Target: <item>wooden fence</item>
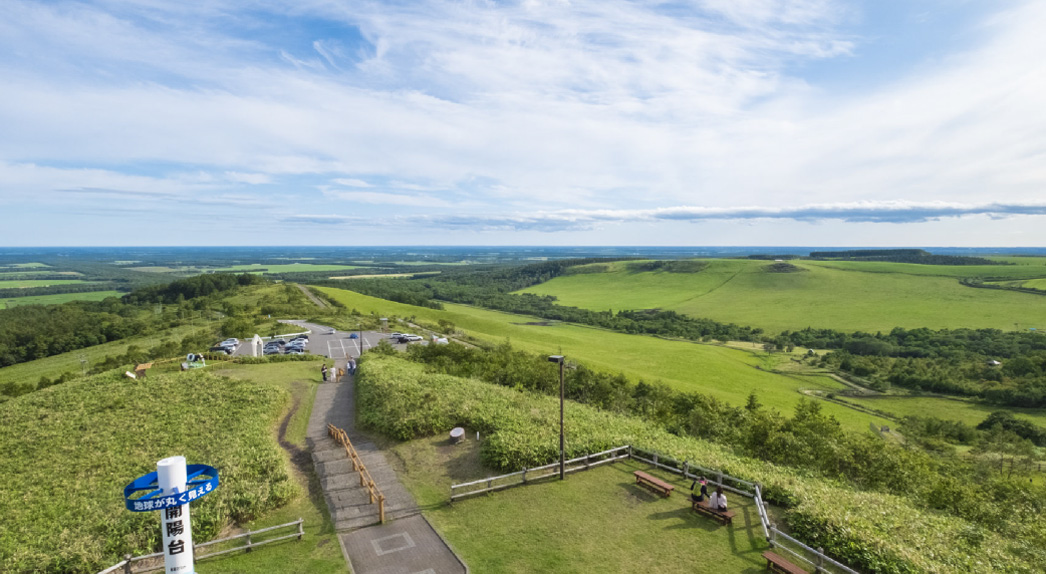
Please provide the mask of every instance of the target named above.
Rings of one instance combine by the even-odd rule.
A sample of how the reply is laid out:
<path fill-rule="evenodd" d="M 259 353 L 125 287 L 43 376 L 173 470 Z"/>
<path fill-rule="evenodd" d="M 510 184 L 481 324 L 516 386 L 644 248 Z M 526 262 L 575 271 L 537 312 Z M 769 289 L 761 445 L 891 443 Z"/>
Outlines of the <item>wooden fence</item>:
<path fill-rule="evenodd" d="M 303 519 L 300 518 L 296 521 L 252 531 L 199 544 L 194 544 L 194 557 L 196 561 L 238 551 L 249 552 L 253 549 L 267 544 L 295 537 L 300 541 L 304 534 Z M 164 552 L 139 556 L 126 555 L 124 560 L 98 573 L 100 574 L 138 574 L 164 569 Z M 252 541 L 252 536 L 256 537 L 260 535 L 296 526 L 295 532 L 270 538 L 266 537 L 259 541 Z M 201 554 L 200 550 L 207 548 L 217 548 L 217 545 L 245 539 L 246 543 L 230 548 L 207 551 Z"/>
<path fill-rule="evenodd" d="M 681 475 L 685 480 L 695 480 L 702 476 L 711 484 L 754 500 L 764 536 L 771 547 L 788 553 L 798 560 L 811 566 L 817 574 L 837 573 L 856 574 L 860 573 L 825 555 L 822 549 L 810 547 L 780 531 L 772 521 L 762 494 L 762 485 L 726 474 L 721 471 L 683 461 L 649 450 L 626 445 L 566 461 L 565 473 L 582 470 L 623 459 L 632 459 L 642 461 L 661 469 Z M 451 486 L 451 501 L 478 494 L 492 492 L 558 475 L 559 462 Z"/>
<path fill-rule="evenodd" d="M 559 461 L 551 464 L 530 468 L 525 468 L 521 471 L 487 478 L 457 485 L 452 485 L 450 498 L 451 502 L 466 497 L 482 493 L 491 492 L 540 480 L 558 475 Z M 628 451 L 629 447 L 624 446 L 564 461 L 564 474 L 588 469 L 600 465 L 629 457 Z"/>
<path fill-rule="evenodd" d="M 371 504 L 378 504 L 380 523 L 385 523 L 385 497 L 377 487 L 373 479 L 363 463 L 345 431 L 328 423 L 328 433 L 336 442 L 344 447 L 353 465 L 353 470 L 358 472 L 360 480 L 360 486 L 367 488 Z"/>

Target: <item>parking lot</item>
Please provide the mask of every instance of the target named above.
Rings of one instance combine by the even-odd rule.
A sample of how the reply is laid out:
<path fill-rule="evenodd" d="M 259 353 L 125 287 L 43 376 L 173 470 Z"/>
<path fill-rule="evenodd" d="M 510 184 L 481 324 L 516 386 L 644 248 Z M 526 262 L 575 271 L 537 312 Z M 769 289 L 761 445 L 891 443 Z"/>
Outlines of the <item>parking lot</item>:
<path fill-rule="evenodd" d="M 326 356 L 335 359 L 346 359 L 359 357 L 362 352 L 377 345 L 382 340 L 387 340 L 395 347 L 402 349 L 405 345 L 389 338 L 387 334 L 373 331 L 352 332 L 340 331 L 332 331 L 331 327 L 300 321 L 288 321 L 283 323 L 287 326 L 284 339 L 289 340 L 293 338 L 293 334 L 308 332 L 309 340 L 305 348 L 309 354 Z M 240 356 L 251 356 L 253 352 L 250 340 L 243 340 L 233 355 Z M 261 355 L 261 347 L 257 353 Z"/>

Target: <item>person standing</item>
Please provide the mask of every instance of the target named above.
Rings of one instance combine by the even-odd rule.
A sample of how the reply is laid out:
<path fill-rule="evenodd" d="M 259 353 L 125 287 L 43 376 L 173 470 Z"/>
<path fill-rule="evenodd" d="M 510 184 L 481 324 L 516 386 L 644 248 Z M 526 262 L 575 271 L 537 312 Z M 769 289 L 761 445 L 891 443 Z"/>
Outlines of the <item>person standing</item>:
<path fill-rule="evenodd" d="M 348 367 L 348 371 L 350 375 L 354 375 L 356 370 L 356 361 L 354 358 L 350 358 L 347 367 Z"/>
<path fill-rule="evenodd" d="M 325 363 L 324 363 L 321 368 L 321 373 L 323 382 L 327 382 L 327 367 Z"/>

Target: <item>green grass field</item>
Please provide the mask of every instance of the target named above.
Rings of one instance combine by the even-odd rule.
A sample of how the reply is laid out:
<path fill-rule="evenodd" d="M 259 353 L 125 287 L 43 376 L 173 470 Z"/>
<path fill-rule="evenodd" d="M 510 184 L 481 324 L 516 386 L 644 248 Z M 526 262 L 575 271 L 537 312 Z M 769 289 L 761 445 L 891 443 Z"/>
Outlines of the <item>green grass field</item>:
<path fill-rule="evenodd" d="M 888 331 L 894 327 L 956 328 L 960 327 L 1012 329 L 1015 322 L 1027 326 L 1046 325 L 1046 298 L 1031 294 L 964 287 L 956 279 L 962 276 L 1005 275 L 1017 279 L 1044 275 L 1046 268 L 1027 266 L 932 266 L 869 262 L 792 262 L 806 271 L 790 273 L 766 273 L 767 261 L 710 260 L 707 268 L 697 273 L 631 272 L 623 263 L 613 264 L 609 272 L 563 276 L 524 291 L 544 295 L 555 295 L 562 304 L 597 310 L 612 310 L 661 308 L 729 323 L 761 327 L 770 332 L 800 329 L 808 326 L 846 331 Z"/>
<path fill-rule="evenodd" d="M 1006 411 L 1040 426 L 1046 426 L 1046 412 L 1042 409 L 1025 409 L 996 406 L 971 400 L 931 397 L 913 397 L 886 396 L 870 398 L 845 397 L 844 400 L 877 410 L 891 413 L 899 417 L 908 416 L 932 417 L 961 421 L 974 427 L 984 420 L 993 411 Z"/>
<path fill-rule="evenodd" d="M 334 288 L 314 287 L 351 309 L 417 319 L 434 323 L 444 318 L 475 337 L 493 342 L 509 340 L 515 347 L 538 353 L 563 354 L 592 368 L 613 373 L 621 372 L 633 380 L 660 381 L 676 389 L 710 394 L 735 405 L 743 405 L 751 391 L 757 392 L 763 404 L 790 414 L 803 395 L 798 389 L 838 390 L 845 387 L 827 376 L 787 376 L 766 371 L 760 354 L 719 346 L 667 340 L 647 336 L 629 335 L 569 324 L 545 325 L 540 319 L 450 304 L 442 311 L 400 304 Z M 889 424 L 888 420 L 861 413 L 826 401 L 824 411 L 834 414 L 848 429 L 865 431 L 870 423 Z"/>
<path fill-rule="evenodd" d="M 59 304 L 74 301 L 99 301 L 109 297 L 119 297 L 125 294 L 117 291 L 116 291 L 98 291 L 94 292 L 75 293 L 48 295 L 32 296 L 12 298 L 0 298 L 0 308 L 34 304 L 44 305 Z"/>
<path fill-rule="evenodd" d="M 479 464 L 478 443 L 471 439 L 460 445 L 449 445 L 443 437 L 410 441 L 393 447 L 398 475 L 422 506 L 427 517 L 476 574 L 552 572 L 563 573 L 614 572 L 688 573 L 692 572 L 761 573 L 766 565 L 760 554 L 766 549 L 754 504 L 741 496 L 730 496 L 731 507 L 737 514 L 732 527 L 721 527 L 691 510 L 681 494 L 665 499 L 636 486 L 632 470 L 645 470 L 675 485 L 680 493 L 689 486 L 670 474 L 650 469 L 648 465 L 625 461 L 569 475 L 566 481 L 553 480 L 446 504 L 450 484 L 491 475 Z"/>
<path fill-rule="evenodd" d="M 114 356 L 126 353 L 129 346 L 135 345 L 144 350 L 157 345 L 164 338 L 177 342 L 194 330 L 192 326 L 182 326 L 160 333 L 136 337 L 110 342 L 6 367 L 0 368 L 0 383 L 20 383 L 27 382 L 36 383 L 43 376 L 54 378 L 66 372 L 81 373 L 82 369 L 79 357 L 84 356 L 87 360 L 87 369 L 97 362 L 101 361 L 108 355 Z M 208 327 L 197 322 L 195 329 L 200 330 Z"/>
<path fill-rule="evenodd" d="M 22 263 L 12 264 L 4 266 L 0 266 L 1 267 L 20 269 L 46 268 L 51 266 L 42 263 L 36 262 L 29 262 L 27 263 Z"/>
<path fill-rule="evenodd" d="M 17 288 L 44 287 L 57 285 L 80 284 L 90 283 L 90 281 L 75 279 L 45 280 L 35 280 L 30 279 L 26 280 L 0 280 L 0 289 Z"/>
<path fill-rule="evenodd" d="M 225 272 L 240 273 L 244 272 L 259 273 L 322 272 L 346 270 L 359 268 L 361 266 L 347 265 L 331 265 L 300 263 L 266 265 L 256 264 L 247 264 L 216 268 L 203 268 L 191 266 L 174 267 L 170 266 L 158 266 L 130 267 L 129 270 L 160 273 L 195 274 L 207 272 Z"/>

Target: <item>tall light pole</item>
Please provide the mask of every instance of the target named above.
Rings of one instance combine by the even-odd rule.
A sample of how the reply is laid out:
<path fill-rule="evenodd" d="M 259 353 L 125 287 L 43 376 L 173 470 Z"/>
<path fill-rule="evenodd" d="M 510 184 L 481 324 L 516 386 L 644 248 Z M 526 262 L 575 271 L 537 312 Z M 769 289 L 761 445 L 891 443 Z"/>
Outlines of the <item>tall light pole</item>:
<path fill-rule="evenodd" d="M 565 477 L 565 445 L 564 422 L 564 373 L 565 359 L 563 355 L 548 356 L 548 361 L 560 364 L 559 365 L 560 395 L 560 478 L 562 481 Z"/>

